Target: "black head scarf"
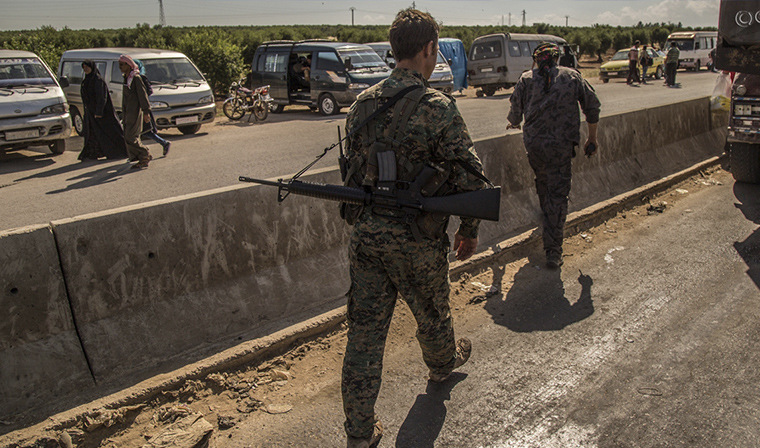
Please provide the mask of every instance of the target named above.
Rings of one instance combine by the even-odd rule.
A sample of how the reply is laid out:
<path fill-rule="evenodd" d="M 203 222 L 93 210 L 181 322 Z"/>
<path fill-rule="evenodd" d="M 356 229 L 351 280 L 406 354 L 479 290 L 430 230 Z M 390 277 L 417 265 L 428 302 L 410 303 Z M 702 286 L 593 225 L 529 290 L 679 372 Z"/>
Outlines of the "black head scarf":
<path fill-rule="evenodd" d="M 559 48 L 556 44 L 550 43 L 545 43 L 538 46 L 533 53 L 533 58 L 538 68 L 540 74 L 544 81 L 544 91 L 548 92 L 551 86 L 551 69 L 556 66 L 559 55 Z"/>

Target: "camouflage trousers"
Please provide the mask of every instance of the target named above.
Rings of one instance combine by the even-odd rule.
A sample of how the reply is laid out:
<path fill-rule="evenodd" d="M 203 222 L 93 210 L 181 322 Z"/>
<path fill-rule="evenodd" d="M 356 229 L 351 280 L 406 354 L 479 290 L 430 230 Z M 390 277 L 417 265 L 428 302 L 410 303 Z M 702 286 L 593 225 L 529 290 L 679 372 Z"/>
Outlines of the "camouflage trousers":
<path fill-rule="evenodd" d="M 398 293 L 402 296 L 417 321 L 417 338 L 421 348 L 424 362 L 435 373 L 449 373 L 453 369 L 456 353 L 453 325 L 449 303 L 449 267 L 448 260 L 449 242 L 447 236 L 440 240 L 425 240 L 419 243 L 410 238 L 383 238 L 382 243 L 362 236 L 355 231 L 352 236 L 350 247 L 350 264 L 351 286 L 348 295 L 348 338 L 342 373 L 342 392 L 345 417 L 345 431 L 350 436 L 363 438 L 371 436 L 376 418 L 374 408 L 380 389 L 385 344 Z"/>
<path fill-rule="evenodd" d="M 535 175 L 535 182 L 543 217 L 543 242 L 545 251 L 562 254 L 562 245 L 564 233 L 564 226 L 568 211 L 568 198 L 571 186 L 571 163 L 573 155 L 573 146 L 571 142 L 545 140 L 527 145 L 528 158 Z"/>

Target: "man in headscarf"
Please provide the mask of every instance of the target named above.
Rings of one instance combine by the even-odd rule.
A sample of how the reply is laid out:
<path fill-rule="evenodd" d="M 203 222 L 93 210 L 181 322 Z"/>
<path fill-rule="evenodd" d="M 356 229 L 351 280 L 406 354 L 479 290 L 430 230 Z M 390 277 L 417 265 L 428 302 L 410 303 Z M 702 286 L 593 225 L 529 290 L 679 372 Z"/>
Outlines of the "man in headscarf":
<path fill-rule="evenodd" d="M 143 81 L 139 74 L 139 67 L 129 55 L 121 55 L 118 62 L 119 68 L 125 79 L 125 83 L 123 87 L 122 106 L 122 115 L 124 131 L 124 136 L 130 161 L 138 161 L 131 169 L 147 169 L 149 161 L 153 159 L 146 146 L 142 144 L 140 138 L 143 128 L 143 123 L 150 123 L 150 103 L 147 91 Z"/>
<path fill-rule="evenodd" d="M 577 70 L 557 66 L 559 48 L 554 43 L 545 43 L 535 49 L 533 56 L 536 68 L 523 74 L 517 83 L 510 99 L 511 108 L 507 117 L 508 122 L 507 129 L 519 128 L 524 116 L 523 138 L 530 164 L 535 174 L 535 182 L 543 217 L 543 242 L 548 267 L 557 268 L 562 265 L 562 247 L 564 227 L 568 209 L 568 199 L 571 183 L 571 160 L 580 141 L 580 105 L 588 124 L 588 136 L 584 145 L 585 153 L 589 158 L 598 149 L 597 132 L 600 110 L 600 102 L 593 89 Z"/>
<path fill-rule="evenodd" d="M 83 114 L 83 131 L 84 143 L 83 148 L 79 156 L 79 160 L 94 159 L 104 156 L 110 159 L 123 158 L 127 156 L 122 127 L 117 118 L 107 86 L 95 64 L 92 60 L 84 60 L 82 66 L 85 76 L 80 87 L 80 93 L 84 107 Z"/>

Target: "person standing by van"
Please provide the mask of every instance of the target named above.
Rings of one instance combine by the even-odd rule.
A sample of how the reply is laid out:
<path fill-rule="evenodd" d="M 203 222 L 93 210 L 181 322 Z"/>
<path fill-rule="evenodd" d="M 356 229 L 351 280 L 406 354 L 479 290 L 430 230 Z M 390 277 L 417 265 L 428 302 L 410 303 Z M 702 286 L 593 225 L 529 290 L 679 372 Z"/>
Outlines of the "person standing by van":
<path fill-rule="evenodd" d="M 641 75 L 641 84 L 647 84 L 646 80 L 647 76 L 647 72 L 649 68 L 653 62 L 652 58 L 649 56 L 648 49 L 647 45 L 643 45 L 640 58 L 640 63 L 642 68 Z"/>
<path fill-rule="evenodd" d="M 666 79 L 665 84 L 670 87 L 675 87 L 676 83 L 676 74 L 678 66 L 680 54 L 680 51 L 675 41 L 671 41 L 666 57 L 665 65 L 666 67 Z"/>
<path fill-rule="evenodd" d="M 519 129 L 524 116 L 523 138 L 530 164 L 535 174 L 535 183 L 543 218 L 543 243 L 548 267 L 557 268 L 562 265 L 562 248 L 571 182 L 571 162 L 580 139 L 580 105 L 588 124 L 588 136 L 584 145 L 585 153 L 589 157 L 598 150 L 597 129 L 601 105 L 593 89 L 578 71 L 558 66 L 559 49 L 554 43 L 545 43 L 535 49 L 533 55 L 537 68 L 523 74 L 517 83 L 510 99 L 511 107 L 507 117 L 508 122 L 507 129 Z"/>
<path fill-rule="evenodd" d="M 81 65 L 85 76 L 80 87 L 80 93 L 84 107 L 83 128 L 84 145 L 78 160 L 97 159 L 104 156 L 109 159 L 125 158 L 127 154 L 122 126 L 119 122 L 115 112 L 106 82 L 101 76 L 93 60 L 84 60 Z"/>
<path fill-rule="evenodd" d="M 138 66 L 130 56 L 121 54 L 118 64 L 120 70 L 125 80 L 123 87 L 122 106 L 122 113 L 124 128 L 124 136 L 130 161 L 138 161 L 131 169 L 147 169 L 149 163 L 152 158 L 147 147 L 143 145 L 140 139 L 143 128 L 143 123 L 150 123 L 150 101 L 144 83 L 140 75 Z"/>

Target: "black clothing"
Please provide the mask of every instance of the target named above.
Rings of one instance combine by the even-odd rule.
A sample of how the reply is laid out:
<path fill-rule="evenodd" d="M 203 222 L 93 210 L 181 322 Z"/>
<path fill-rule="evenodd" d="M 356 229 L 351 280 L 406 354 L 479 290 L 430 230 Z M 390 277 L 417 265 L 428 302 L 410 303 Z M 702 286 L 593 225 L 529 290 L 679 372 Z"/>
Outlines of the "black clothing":
<path fill-rule="evenodd" d="M 85 76 L 80 88 L 81 97 L 84 106 L 83 123 L 84 146 L 79 156 L 80 160 L 104 157 L 111 159 L 127 158 L 127 154 L 122 127 L 117 117 L 109 94 L 107 85 L 93 64 L 88 64 L 92 69 L 91 73 Z"/>

